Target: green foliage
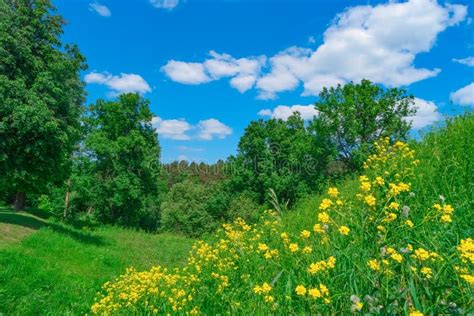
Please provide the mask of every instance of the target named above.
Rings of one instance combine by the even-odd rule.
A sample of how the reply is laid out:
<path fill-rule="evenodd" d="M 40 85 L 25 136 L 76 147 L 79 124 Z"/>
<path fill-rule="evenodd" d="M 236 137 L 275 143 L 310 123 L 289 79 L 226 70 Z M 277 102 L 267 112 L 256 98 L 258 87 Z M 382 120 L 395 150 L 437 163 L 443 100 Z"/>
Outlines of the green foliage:
<path fill-rule="evenodd" d="M 264 211 L 264 207 L 255 202 L 255 198 L 253 193 L 248 192 L 244 192 L 235 195 L 230 198 L 229 204 L 227 210 L 227 219 L 231 221 L 236 219 L 240 217 L 241 218 L 250 223 L 255 223 L 260 217 Z"/>
<path fill-rule="evenodd" d="M 64 22 L 51 5 L 49 0 L 27 1 L 0 0 L 0 174 L 9 191 L 30 193 L 42 191 L 49 183 L 60 183 L 68 176 L 71 154 L 79 138 L 81 130 L 79 119 L 82 109 L 81 105 L 84 100 L 83 84 L 78 73 L 85 68 L 84 59 L 76 46 L 62 45 L 60 39 Z"/>
<path fill-rule="evenodd" d="M 274 190 L 281 200 L 293 202 L 299 197 L 318 188 L 326 175 L 325 171 L 327 164 L 331 159 L 333 155 L 326 141 L 313 132 L 305 123 L 298 112 L 285 121 L 278 119 L 262 120 L 251 122 L 241 138 L 238 147 L 238 155 L 229 159 L 228 163 L 232 168 L 231 189 L 238 192 L 248 190 L 257 193 L 258 202 L 263 203 L 268 200 L 268 193 L 270 189 Z"/>
<path fill-rule="evenodd" d="M 216 203 L 218 210 L 221 202 L 218 196 L 212 197 L 213 187 L 194 182 L 190 180 L 186 180 L 176 184 L 169 191 L 161 205 L 162 215 L 161 223 L 164 230 L 168 230 L 184 234 L 190 236 L 199 236 L 216 228 L 217 224 L 217 220 L 214 216 L 220 214 L 216 211 Z"/>
<path fill-rule="evenodd" d="M 118 101 L 106 101 L 100 100 L 89 108 L 89 115 L 86 119 L 86 125 L 89 131 L 85 140 L 85 146 L 82 159 L 86 161 L 78 167 L 86 171 L 72 180 L 74 188 L 82 189 L 82 185 L 90 191 L 80 193 L 82 203 L 89 204 L 88 208 L 103 222 L 120 224 L 127 226 L 138 226 L 148 229 L 154 229 L 158 226 L 159 214 L 159 195 L 160 183 L 159 176 L 160 166 L 159 162 L 160 150 L 157 137 L 151 124 L 152 114 L 149 108 L 149 102 L 136 94 L 125 94 L 118 97 Z"/>
<path fill-rule="evenodd" d="M 352 169 L 359 168 L 371 150 L 372 143 L 380 138 L 385 137 L 402 140 L 406 139 L 410 126 L 403 118 L 414 114 L 415 110 L 413 108 L 414 98 L 406 94 L 405 90 L 395 88 L 385 89 L 367 80 L 363 80 L 359 83 L 349 83 L 343 86 L 339 85 L 335 88 L 324 88 L 320 94 L 320 100 L 314 105 L 320 114 L 313 120 L 311 128 L 321 137 L 330 139 L 332 145 L 340 155 L 345 163 Z"/>

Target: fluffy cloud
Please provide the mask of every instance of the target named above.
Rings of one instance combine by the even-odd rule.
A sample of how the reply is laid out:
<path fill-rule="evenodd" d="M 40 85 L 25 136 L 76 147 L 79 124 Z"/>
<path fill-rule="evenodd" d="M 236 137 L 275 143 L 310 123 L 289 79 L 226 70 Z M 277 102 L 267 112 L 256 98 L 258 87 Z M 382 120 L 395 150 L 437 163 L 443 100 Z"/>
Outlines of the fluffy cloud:
<path fill-rule="evenodd" d="M 458 59 L 454 58 L 453 61 L 458 63 L 466 65 L 470 67 L 474 67 L 474 57 L 466 57 L 468 58 Z"/>
<path fill-rule="evenodd" d="M 273 118 L 279 119 L 286 120 L 295 112 L 299 112 L 304 120 L 309 120 L 318 115 L 318 111 L 315 109 L 314 105 L 296 105 L 290 106 L 282 105 L 278 105 L 273 111 L 269 109 L 264 109 L 258 112 L 258 115 L 263 116 L 267 116 Z"/>
<path fill-rule="evenodd" d="M 215 119 L 209 119 L 207 120 L 203 120 L 198 123 L 198 130 L 199 128 L 198 138 L 204 140 L 211 140 L 215 137 L 222 139 L 227 136 L 232 134 L 232 129 L 219 121 Z"/>
<path fill-rule="evenodd" d="M 206 73 L 204 67 L 201 63 L 188 63 L 179 61 L 171 60 L 166 65 L 162 67 L 162 71 L 163 71 L 174 81 L 184 84 L 199 84 L 207 82 L 211 80 Z"/>
<path fill-rule="evenodd" d="M 413 62 L 418 54 L 430 51 L 435 43 L 439 33 L 465 19 L 467 14 L 467 6 L 451 4 L 440 5 L 435 0 L 410 0 L 406 2 L 391 2 L 374 6 L 369 5 L 352 7 L 337 15 L 323 35 L 323 43 L 314 49 L 290 47 L 271 57 L 268 63 L 264 57 L 257 58 L 253 57 L 236 59 L 229 55 L 211 52 L 212 59 L 197 64 L 202 65 L 203 80 L 194 83 L 203 83 L 225 77 L 232 77 L 231 85 L 243 92 L 255 86 L 259 91 L 259 98 L 266 99 L 275 98 L 279 92 L 294 90 L 303 83 L 304 88 L 303 95 L 317 95 L 324 86 L 330 86 L 351 81 L 359 81 L 364 78 L 388 86 L 403 86 L 435 76 L 439 73 L 440 69 L 417 68 Z M 252 61 L 255 67 L 251 71 L 243 72 L 240 61 Z M 170 61 L 163 69 L 171 79 L 180 82 L 167 69 L 168 65 L 177 61 Z"/>
<path fill-rule="evenodd" d="M 158 135 L 166 139 L 180 140 L 184 141 L 194 139 L 207 140 L 211 140 L 215 138 L 223 139 L 232 134 L 232 129 L 226 125 L 215 119 L 202 120 L 195 126 L 194 126 L 183 119 L 173 119 L 165 120 L 159 117 L 153 117 L 152 121 L 152 125 L 155 129 Z M 193 152 L 201 151 L 203 149 L 184 146 L 178 146 L 178 150 Z M 191 131 L 196 131 L 192 135 Z"/>
<path fill-rule="evenodd" d="M 419 98 L 415 98 L 414 106 L 418 112 L 413 116 L 406 117 L 405 120 L 412 123 L 412 129 L 417 130 L 421 129 L 434 123 L 438 121 L 442 118 L 441 114 L 437 111 L 437 107 L 434 102 L 425 100 Z"/>
<path fill-rule="evenodd" d="M 107 6 L 99 4 L 100 3 L 95 2 L 89 4 L 89 9 L 94 12 L 95 12 L 101 16 L 105 17 L 109 17 L 111 16 L 111 12 Z"/>
<path fill-rule="evenodd" d="M 168 77 L 174 81 L 185 84 L 200 84 L 226 77 L 231 77 L 230 85 L 238 90 L 242 93 L 253 87 L 260 73 L 260 71 L 266 60 L 264 56 L 244 58 L 237 59 L 228 54 L 220 54 L 214 51 L 209 51 L 210 58 L 201 63 L 184 62 L 180 61 L 171 60 L 161 69 Z"/>
<path fill-rule="evenodd" d="M 180 140 L 189 140 L 191 139 L 187 132 L 191 130 L 193 126 L 183 119 L 178 119 L 164 120 L 159 117 L 153 117 L 152 124 L 158 134 L 162 137 L 167 139 Z"/>
<path fill-rule="evenodd" d="M 150 0 L 150 2 L 155 8 L 171 10 L 175 8 L 179 4 L 179 0 Z"/>
<path fill-rule="evenodd" d="M 304 85 L 304 95 L 317 95 L 324 86 L 351 81 L 359 81 L 364 78 L 389 86 L 409 85 L 414 82 L 435 76 L 439 73 L 439 69 L 416 68 L 414 62 L 416 55 L 430 50 L 436 41 L 437 35 L 448 27 L 457 24 L 466 17 L 466 7 L 459 5 L 447 5 L 443 7 L 431 0 L 412 0 L 404 3 L 391 2 L 387 4 L 374 6 L 359 6 L 350 8 L 338 15 L 323 36 L 323 43 L 314 51 L 309 52 L 305 50 L 294 48 L 282 52 L 270 59 L 272 66 L 271 72 L 258 80 L 257 84 L 263 97 L 273 97 L 278 92 L 294 89 L 301 81 Z M 269 87 L 263 84 L 268 78 L 280 82 L 281 86 L 272 85 Z"/>
<path fill-rule="evenodd" d="M 451 94 L 450 98 L 453 103 L 465 106 L 474 106 L 474 82 L 452 93 Z"/>
<path fill-rule="evenodd" d="M 151 89 L 147 82 L 140 76 L 136 74 L 132 74 L 122 73 L 119 75 L 112 75 L 106 72 L 102 73 L 95 72 L 91 72 L 84 77 L 84 81 L 89 84 L 99 84 L 107 86 L 111 91 L 112 94 L 115 95 L 128 92 L 133 92 L 144 93 L 151 92 Z"/>

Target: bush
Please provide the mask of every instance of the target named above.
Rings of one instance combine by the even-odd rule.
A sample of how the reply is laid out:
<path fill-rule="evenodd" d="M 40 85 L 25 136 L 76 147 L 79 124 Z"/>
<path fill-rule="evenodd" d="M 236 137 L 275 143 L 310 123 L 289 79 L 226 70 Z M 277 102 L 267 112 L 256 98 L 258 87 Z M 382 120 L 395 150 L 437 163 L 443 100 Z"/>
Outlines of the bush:
<path fill-rule="evenodd" d="M 162 216 L 161 221 L 162 229 L 176 232 L 195 237 L 215 229 L 218 223 L 209 211 L 208 207 L 209 198 L 211 195 L 211 188 L 190 180 L 186 180 L 176 184 L 169 191 L 161 205 Z"/>

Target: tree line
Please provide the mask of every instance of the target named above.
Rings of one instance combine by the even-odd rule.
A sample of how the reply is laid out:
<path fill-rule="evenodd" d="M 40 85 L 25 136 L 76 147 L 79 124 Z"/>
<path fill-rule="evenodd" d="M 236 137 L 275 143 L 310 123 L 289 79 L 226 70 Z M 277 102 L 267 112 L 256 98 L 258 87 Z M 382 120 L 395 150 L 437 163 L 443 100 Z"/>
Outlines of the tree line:
<path fill-rule="evenodd" d="M 223 221 L 240 216 L 252 222 L 266 207 L 287 208 L 303 196 L 319 191 L 330 181 L 360 169 L 365 158 L 372 150 L 372 142 L 381 137 L 389 137 L 394 140 L 407 138 L 410 125 L 404 118 L 414 114 L 413 99 L 404 89 L 386 89 L 367 80 L 323 89 L 314 105 L 319 114 L 306 122 L 297 111 L 286 120 L 276 119 L 250 121 L 239 142 L 237 154 L 212 165 L 182 162 L 160 163 L 161 150 L 156 132 L 151 124 L 152 114 L 147 99 L 136 93 L 121 94 L 114 100 L 98 100 L 93 104 L 85 105 L 85 87 L 80 75 L 88 66 L 76 45 L 63 44 L 60 39 L 65 22 L 48 0 L 0 0 L 0 197 L 18 210 L 28 206 L 40 208 L 66 220 L 79 220 L 141 228 L 152 231 L 171 230 L 194 237 L 214 229 Z"/>

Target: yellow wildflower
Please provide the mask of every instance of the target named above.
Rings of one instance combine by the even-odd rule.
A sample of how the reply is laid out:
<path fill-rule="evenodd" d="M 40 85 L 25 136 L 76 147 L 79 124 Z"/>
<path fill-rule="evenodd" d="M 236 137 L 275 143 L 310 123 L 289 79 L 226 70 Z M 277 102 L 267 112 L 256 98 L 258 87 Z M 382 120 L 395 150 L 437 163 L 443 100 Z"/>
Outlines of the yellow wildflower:
<path fill-rule="evenodd" d="M 313 226 L 313 231 L 316 233 L 325 233 L 325 229 L 323 228 L 321 224 L 318 223 Z"/>
<path fill-rule="evenodd" d="M 385 183 L 384 179 L 382 177 L 378 176 L 375 178 L 375 180 L 376 184 L 380 186 L 383 186 Z"/>
<path fill-rule="evenodd" d="M 318 220 L 322 223 L 326 224 L 330 222 L 330 218 L 328 214 L 329 213 L 323 212 L 322 212 L 318 214 Z"/>
<path fill-rule="evenodd" d="M 295 289 L 296 294 L 300 296 L 305 296 L 307 291 L 306 287 L 303 285 L 298 285 Z"/>
<path fill-rule="evenodd" d="M 339 192 L 337 188 L 333 187 L 332 187 L 328 189 L 328 195 L 334 198 L 336 198 L 339 194 Z"/>
<path fill-rule="evenodd" d="M 312 288 L 308 290 L 308 295 L 313 298 L 318 298 L 322 297 L 321 291 L 319 289 L 315 288 Z"/>
<path fill-rule="evenodd" d="M 452 219 L 450 215 L 448 214 L 444 214 L 446 215 L 442 215 L 440 219 L 441 222 L 444 223 L 451 223 L 452 221 Z"/>
<path fill-rule="evenodd" d="M 376 200 L 374 196 L 372 195 L 368 195 L 364 197 L 364 200 L 366 204 L 372 207 L 376 205 Z"/>
<path fill-rule="evenodd" d="M 369 268 L 374 271 L 379 271 L 380 269 L 380 263 L 375 259 L 371 259 L 373 260 L 369 260 L 368 263 Z"/>
<path fill-rule="evenodd" d="M 348 236 L 347 235 L 349 234 L 350 230 L 347 226 L 341 226 L 339 229 L 340 234 Z"/>
<path fill-rule="evenodd" d="M 462 274 L 464 275 L 460 275 L 461 278 L 467 282 L 472 285 L 474 285 L 474 276 L 466 274 Z"/>
<path fill-rule="evenodd" d="M 333 203 L 330 199 L 323 199 L 319 207 L 319 209 L 324 211 L 325 210 L 329 208 Z"/>
<path fill-rule="evenodd" d="M 420 270 L 420 271 L 425 277 L 429 279 L 430 278 L 432 277 L 432 269 L 428 267 L 422 267 Z"/>
<path fill-rule="evenodd" d="M 291 243 L 289 246 L 290 253 L 291 252 L 295 252 L 299 250 L 299 248 L 298 244 L 294 243 Z"/>
<path fill-rule="evenodd" d="M 307 230 L 303 230 L 302 232 L 301 230 L 300 236 L 305 239 L 310 237 L 311 233 Z"/>

